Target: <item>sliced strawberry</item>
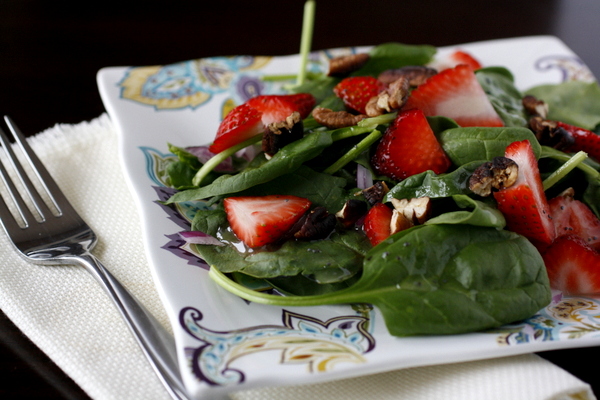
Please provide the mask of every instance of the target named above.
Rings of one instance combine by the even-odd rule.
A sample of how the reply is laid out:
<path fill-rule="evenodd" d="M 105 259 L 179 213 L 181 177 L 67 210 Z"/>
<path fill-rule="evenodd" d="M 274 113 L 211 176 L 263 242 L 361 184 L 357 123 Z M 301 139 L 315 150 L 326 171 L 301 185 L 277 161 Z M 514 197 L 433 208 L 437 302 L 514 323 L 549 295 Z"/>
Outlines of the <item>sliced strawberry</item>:
<path fill-rule="evenodd" d="M 505 156 L 515 162 L 518 166 L 518 178 L 512 186 L 501 189 L 493 194 L 498 204 L 498 208 L 503 214 L 506 219 L 508 229 L 524 236 L 531 240 L 535 245 L 540 246 L 549 244 L 555 239 L 555 229 L 551 217 L 549 206 L 543 188 L 537 161 L 528 140 L 511 143 L 506 149 Z"/>
<path fill-rule="evenodd" d="M 315 98 L 310 94 L 303 93 L 291 95 L 263 95 L 252 98 L 245 103 L 233 109 L 225 118 L 220 125 L 212 145 L 208 149 L 213 153 L 218 153 L 226 149 L 258 135 L 264 133 L 265 127 L 274 122 L 284 121 L 288 116 L 297 111 L 301 114 L 301 118 L 306 118 L 310 113 L 315 104 Z"/>
<path fill-rule="evenodd" d="M 557 237 L 567 235 L 574 235 L 580 237 L 590 246 L 597 250 L 600 250 L 600 220 L 591 210 L 587 205 L 578 200 L 574 199 L 572 191 L 560 195 L 554 198 L 549 201 L 550 210 L 555 227 Z"/>
<path fill-rule="evenodd" d="M 542 254 L 547 269 L 551 287 L 563 291 L 564 294 L 593 294 L 600 293 L 600 254 L 586 244 L 584 240 L 574 235 L 565 235 L 556 239 L 554 243 L 545 250 Z"/>
<path fill-rule="evenodd" d="M 367 237 L 373 246 L 375 246 L 387 238 L 391 235 L 391 221 L 393 212 L 391 208 L 382 203 L 377 203 L 370 209 L 365 217 L 363 228 Z"/>
<path fill-rule="evenodd" d="M 263 246 L 275 242 L 283 236 L 303 215 L 311 207 L 311 202 L 304 198 L 288 195 L 271 195 L 267 196 L 251 196 L 231 197 L 224 199 L 224 208 L 231 228 L 238 238 L 251 248 Z"/>
<path fill-rule="evenodd" d="M 417 87 L 411 94 L 403 109 L 417 108 L 423 111 L 426 116 L 443 116 L 453 119 L 461 126 L 475 126 L 500 127 L 504 125 L 503 121 L 497 114 L 470 66 L 463 64 L 443 71 L 431 77 L 423 84 Z"/>
<path fill-rule="evenodd" d="M 583 151 L 598 161 L 600 161 L 600 135 L 588 130 L 571 125 L 561 122 L 557 122 L 557 128 L 563 128 L 573 139 L 573 144 L 563 150 L 570 152 L 574 152 Z"/>
<path fill-rule="evenodd" d="M 446 171 L 452 163 L 442 148 L 422 111 L 414 109 L 401 112 L 387 129 L 376 149 L 371 162 L 377 173 L 398 180 L 404 179 L 415 174 L 430 170 L 438 174 Z"/>
<path fill-rule="evenodd" d="M 366 105 L 371 98 L 378 95 L 386 86 L 376 78 L 369 76 L 358 76 L 356 77 L 349 77 L 344 79 L 335 86 L 333 90 L 336 96 L 337 96 L 343 100 L 346 106 L 364 115 Z"/>
<path fill-rule="evenodd" d="M 482 68 L 482 64 L 471 54 L 463 50 L 457 50 L 449 54 L 434 61 L 430 66 L 440 71 L 447 69 L 456 67 L 457 65 L 464 64 L 468 65 L 474 70 Z"/>
<path fill-rule="evenodd" d="M 212 144 L 209 148 L 209 151 L 215 154 L 260 134 L 264 133 L 264 125 L 262 122 L 262 113 L 244 103 L 230 111 L 219 126 L 216 136 Z"/>

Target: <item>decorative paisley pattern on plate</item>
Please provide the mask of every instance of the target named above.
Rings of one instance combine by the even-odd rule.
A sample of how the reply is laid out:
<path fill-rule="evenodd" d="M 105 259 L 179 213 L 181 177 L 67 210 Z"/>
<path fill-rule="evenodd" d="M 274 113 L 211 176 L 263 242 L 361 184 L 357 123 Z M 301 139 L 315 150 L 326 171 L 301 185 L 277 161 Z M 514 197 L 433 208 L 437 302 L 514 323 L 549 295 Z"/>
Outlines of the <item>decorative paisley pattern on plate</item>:
<path fill-rule="evenodd" d="M 234 368 L 235 361 L 241 357 L 264 351 L 281 351 L 280 364 L 306 364 L 310 372 L 323 372 L 331 370 L 337 363 L 363 363 L 367 361 L 362 355 L 372 350 L 375 346 L 375 340 L 364 328 L 369 319 L 361 316 L 341 316 L 322 321 L 312 317 L 282 310 L 283 325 L 266 325 L 250 327 L 232 331 L 220 332 L 211 330 L 201 325 L 202 313 L 197 309 L 190 307 L 180 311 L 180 324 L 189 334 L 201 342 L 200 347 L 185 349 L 196 377 L 213 385 L 241 384 L 245 378 L 244 372 Z"/>
<path fill-rule="evenodd" d="M 593 82 L 595 79 L 592 73 L 579 57 L 569 56 L 549 55 L 539 59 L 535 64 L 535 68 L 539 71 L 543 72 L 551 70 L 559 70 L 562 75 L 562 81 L 578 81 Z"/>
<path fill-rule="evenodd" d="M 157 109 L 180 109 L 188 107 L 195 108 L 209 101 L 213 95 L 230 91 L 234 96 L 244 101 L 267 89 L 262 81 L 253 77 L 250 71 L 260 69 L 270 62 L 271 57 L 260 57 L 238 56 L 236 57 L 218 57 L 192 60 L 163 66 L 155 66 L 137 67 L 129 69 L 119 84 L 122 98 L 153 106 Z"/>

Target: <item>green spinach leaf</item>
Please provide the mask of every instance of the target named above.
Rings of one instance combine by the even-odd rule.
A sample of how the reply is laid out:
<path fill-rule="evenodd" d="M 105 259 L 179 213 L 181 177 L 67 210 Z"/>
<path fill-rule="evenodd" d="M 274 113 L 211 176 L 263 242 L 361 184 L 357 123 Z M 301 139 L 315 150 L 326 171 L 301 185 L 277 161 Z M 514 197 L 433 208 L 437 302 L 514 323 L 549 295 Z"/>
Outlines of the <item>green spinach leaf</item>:
<path fill-rule="evenodd" d="M 493 205 L 487 204 L 481 201 L 475 200 L 465 195 L 455 195 L 451 197 L 460 208 L 469 208 L 473 211 L 465 211 L 465 210 L 446 212 L 425 222 L 427 225 L 438 224 L 464 224 L 477 226 L 490 227 L 502 229 L 506 226 L 506 221 L 502 213 Z"/>
<path fill-rule="evenodd" d="M 477 70 L 476 75 L 477 79 L 487 95 L 494 108 L 507 127 L 526 127 L 528 123 L 527 116 L 522 103 L 522 94 L 514 85 L 514 81 L 511 72 L 501 67 L 489 67 Z"/>
<path fill-rule="evenodd" d="M 440 134 L 440 141 L 443 148 L 455 165 L 462 165 L 474 161 L 479 161 L 483 160 L 488 161 L 497 156 L 504 156 L 506 147 L 511 143 L 516 141 L 529 140 L 532 145 L 534 153 L 538 159 L 541 152 L 541 147 L 531 130 L 526 128 L 512 127 L 467 127 L 463 128 L 448 129 Z"/>
<path fill-rule="evenodd" d="M 369 75 L 377 77 L 382 72 L 388 69 L 394 69 L 412 65 L 423 65 L 431 61 L 437 50 L 435 47 L 427 45 L 409 45 L 397 43 L 386 43 L 374 47 L 370 52 L 370 57 L 366 64 L 351 75 L 358 76 Z"/>

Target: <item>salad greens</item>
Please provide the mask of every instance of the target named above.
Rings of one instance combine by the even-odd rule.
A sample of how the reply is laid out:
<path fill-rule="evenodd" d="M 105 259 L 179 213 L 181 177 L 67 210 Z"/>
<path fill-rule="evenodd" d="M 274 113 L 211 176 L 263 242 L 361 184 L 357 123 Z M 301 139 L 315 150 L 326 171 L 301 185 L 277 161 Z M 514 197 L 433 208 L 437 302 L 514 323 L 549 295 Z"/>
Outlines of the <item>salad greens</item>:
<path fill-rule="evenodd" d="M 287 241 L 278 248 L 247 251 L 229 229 L 221 200 L 232 195 L 290 194 L 309 199 L 314 204 L 336 214 L 349 198 L 360 198 L 354 178 L 359 168 L 370 170 L 368 161 L 374 145 L 396 114 L 366 119 L 351 128 L 329 129 L 318 125 L 311 116 L 304 121 L 305 137 L 287 145 L 269 159 L 261 153 L 249 162 L 234 158 L 235 172 L 217 172 L 214 166 L 256 140 L 250 141 L 203 165 L 185 149 L 174 146 L 169 147 L 180 158 L 167 169 L 171 182 L 179 191 L 165 204 L 207 199 L 215 208 L 197 211 L 191 228 L 219 239 L 223 245 L 196 244 L 195 249 L 212 266 L 210 276 L 229 291 L 251 301 L 284 306 L 365 303 L 374 304 L 383 315 L 390 334 L 398 336 L 459 333 L 483 330 L 527 318 L 550 302 L 550 289 L 544 263 L 537 249 L 524 237 L 504 229 L 505 220 L 492 201 L 482 200 L 469 189 L 468 180 L 478 165 L 504 154 L 507 144 L 528 139 L 540 164 L 542 176 L 551 178 L 546 183 L 547 189 L 558 190 L 573 185 L 584 188 L 584 201 L 600 216 L 600 167 L 580 154 L 574 156 L 540 145 L 527 125 L 526 115 L 521 103 L 522 93 L 514 87 L 512 73 L 503 67 L 491 67 L 478 70 L 477 78 L 505 124 L 504 128 L 460 128 L 452 119 L 433 117 L 427 120 L 454 165 L 448 172 L 437 174 L 427 171 L 397 182 L 385 177 L 373 176 L 375 180 L 386 181 L 390 189 L 383 201 L 428 196 L 434 203 L 434 215 L 425 223 L 397 233 L 373 248 L 360 229 L 336 229 L 327 239 L 310 241 Z M 548 100 L 552 109 L 569 115 L 569 122 L 594 129 L 600 122 L 600 93 L 596 84 L 566 83 L 535 88 L 527 92 Z M 369 62 L 353 74 L 375 76 L 384 70 L 406 65 L 426 65 L 435 54 L 435 47 L 388 43 L 372 49 Z M 323 76 L 304 76 L 291 90 L 296 93 L 309 92 L 329 108 L 341 110 L 344 104 L 332 95 L 332 89 L 340 79 Z M 261 283 L 285 295 L 256 292 L 239 283 L 248 279 Z"/>

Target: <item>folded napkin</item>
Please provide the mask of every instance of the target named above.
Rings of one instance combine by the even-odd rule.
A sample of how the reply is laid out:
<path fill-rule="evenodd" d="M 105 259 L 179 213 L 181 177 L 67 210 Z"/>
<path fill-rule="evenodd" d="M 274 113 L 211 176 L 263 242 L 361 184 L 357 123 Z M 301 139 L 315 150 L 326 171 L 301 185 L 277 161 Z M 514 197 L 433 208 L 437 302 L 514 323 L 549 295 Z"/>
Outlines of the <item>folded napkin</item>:
<path fill-rule="evenodd" d="M 0 307 L 13 322 L 61 368 L 94 399 L 147 400 L 169 398 L 111 302 L 94 280 L 83 268 L 68 266 L 47 267 L 29 264 L 16 255 L 5 235 L 0 233 Z M 75 207 L 96 232 L 100 240 L 94 252 L 122 283 L 169 329 L 169 322 L 152 278 L 144 252 L 139 215 L 123 176 L 118 155 L 118 137 L 108 115 L 103 115 L 94 121 L 73 125 L 58 125 L 30 138 L 30 143 Z M 273 387 L 248 390 L 231 394 L 233 400 L 271 399 L 286 400 L 317 398 L 326 400 L 341 399 L 481 399 L 595 399 L 589 385 L 547 361 L 535 355 L 523 355 L 499 359 L 406 369 L 340 381 L 290 387 Z"/>

